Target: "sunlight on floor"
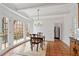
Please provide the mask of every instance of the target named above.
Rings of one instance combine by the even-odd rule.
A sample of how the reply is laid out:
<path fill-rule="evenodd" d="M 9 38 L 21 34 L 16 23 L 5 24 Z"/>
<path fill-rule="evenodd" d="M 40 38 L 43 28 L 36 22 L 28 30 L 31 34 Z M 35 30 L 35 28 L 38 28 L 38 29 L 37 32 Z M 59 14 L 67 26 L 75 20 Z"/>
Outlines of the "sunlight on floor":
<path fill-rule="evenodd" d="M 46 41 L 43 49 L 43 51 L 40 47 L 39 45 L 39 49 L 37 53 L 36 49 L 36 46 L 34 46 L 34 50 L 32 52 L 30 46 L 30 42 L 28 42 L 26 43 L 21 45 L 16 48 L 11 50 L 11 51 L 6 54 L 6 55 L 13 56 L 45 56 L 46 55 L 46 51 L 47 43 Z"/>

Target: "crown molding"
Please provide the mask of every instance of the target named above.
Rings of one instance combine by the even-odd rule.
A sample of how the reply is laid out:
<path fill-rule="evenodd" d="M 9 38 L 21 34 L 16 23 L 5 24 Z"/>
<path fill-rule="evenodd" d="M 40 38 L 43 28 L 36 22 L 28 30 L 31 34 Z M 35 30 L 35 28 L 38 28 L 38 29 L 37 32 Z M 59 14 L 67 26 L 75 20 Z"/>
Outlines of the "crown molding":
<path fill-rule="evenodd" d="M 0 4 L 0 5 L 8 10 L 13 13 L 29 21 L 33 21 L 29 19 L 31 19 L 32 18 L 28 18 L 15 11 L 2 4 Z"/>

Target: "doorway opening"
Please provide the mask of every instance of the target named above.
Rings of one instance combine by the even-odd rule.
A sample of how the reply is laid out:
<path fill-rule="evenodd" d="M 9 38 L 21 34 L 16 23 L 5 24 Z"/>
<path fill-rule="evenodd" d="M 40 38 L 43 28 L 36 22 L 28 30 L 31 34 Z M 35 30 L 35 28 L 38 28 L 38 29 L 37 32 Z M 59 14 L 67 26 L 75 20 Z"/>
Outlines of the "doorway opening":
<path fill-rule="evenodd" d="M 58 39 L 59 41 L 61 38 L 61 24 L 55 24 L 54 29 L 54 39 Z"/>

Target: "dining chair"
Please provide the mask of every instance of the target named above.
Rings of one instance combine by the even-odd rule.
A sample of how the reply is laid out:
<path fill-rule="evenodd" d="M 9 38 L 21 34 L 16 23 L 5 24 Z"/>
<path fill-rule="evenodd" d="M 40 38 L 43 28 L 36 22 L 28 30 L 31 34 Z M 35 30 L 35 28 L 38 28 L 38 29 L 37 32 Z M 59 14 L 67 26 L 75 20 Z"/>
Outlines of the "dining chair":
<path fill-rule="evenodd" d="M 31 45 L 31 50 L 33 51 L 34 44 L 35 45 L 37 45 L 36 49 L 38 52 L 38 47 L 40 43 L 40 47 L 41 47 L 43 51 L 43 38 L 37 37 L 31 37 L 30 41 Z"/>

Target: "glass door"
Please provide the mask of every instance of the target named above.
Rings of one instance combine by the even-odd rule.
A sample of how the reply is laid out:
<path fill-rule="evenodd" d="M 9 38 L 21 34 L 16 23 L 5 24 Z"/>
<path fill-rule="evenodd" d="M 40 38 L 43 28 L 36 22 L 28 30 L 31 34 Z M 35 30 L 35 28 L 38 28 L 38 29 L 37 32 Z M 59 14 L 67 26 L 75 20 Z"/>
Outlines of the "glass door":
<path fill-rule="evenodd" d="M 14 23 L 14 44 L 16 44 L 22 41 L 23 41 L 23 22 L 19 21 L 20 20 L 15 20 Z"/>
<path fill-rule="evenodd" d="M 8 31 L 8 18 L 7 17 L 3 17 L 2 22 L 2 31 L 3 35 L 2 39 L 3 37 L 2 44 L 2 49 L 6 49 L 8 46 L 7 42 L 8 40 L 7 41 Z"/>

